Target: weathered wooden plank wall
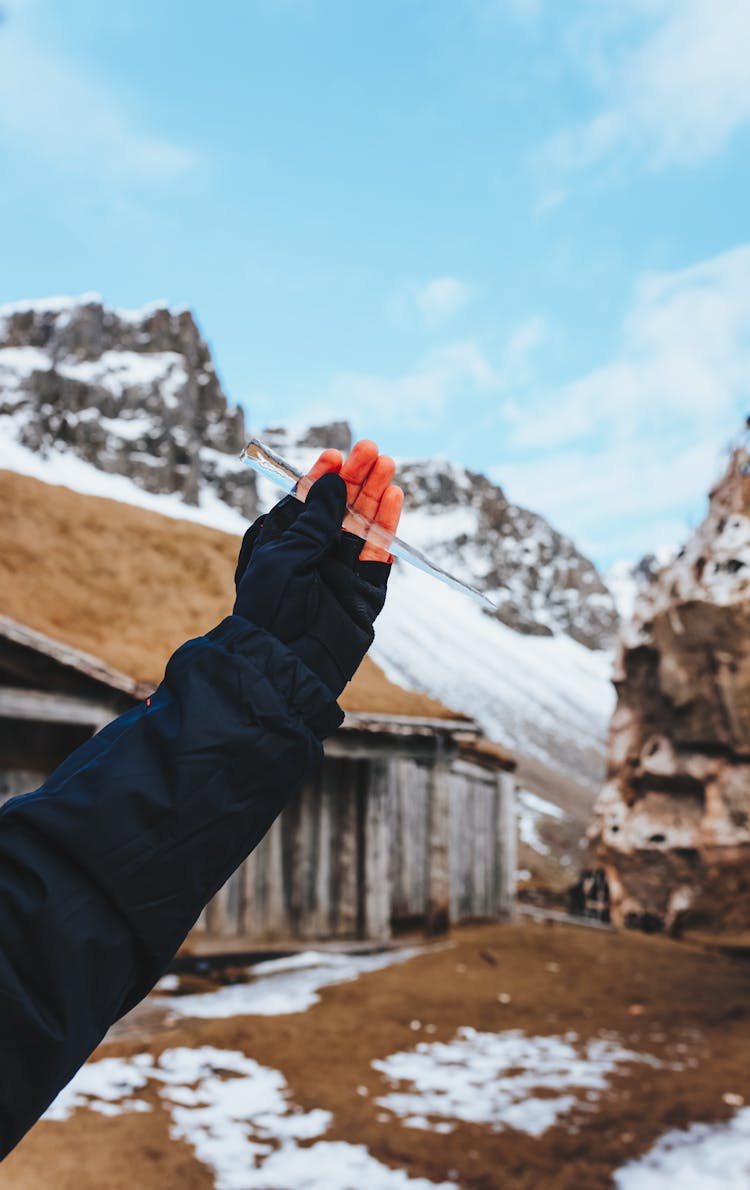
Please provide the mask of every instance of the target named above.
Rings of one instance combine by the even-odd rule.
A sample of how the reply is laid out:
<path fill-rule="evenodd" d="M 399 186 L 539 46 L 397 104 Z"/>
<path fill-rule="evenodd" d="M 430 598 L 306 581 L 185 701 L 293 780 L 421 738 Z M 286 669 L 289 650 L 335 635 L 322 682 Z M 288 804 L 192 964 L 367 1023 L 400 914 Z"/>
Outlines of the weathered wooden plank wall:
<path fill-rule="evenodd" d="M 218 937 L 241 935 L 268 940 L 286 938 L 349 938 L 388 939 L 393 926 L 424 924 L 429 932 L 441 932 L 451 922 L 474 916 L 508 916 L 512 911 L 515 864 L 515 831 L 512 777 L 461 766 L 457 772 L 439 758 L 431 764 L 380 755 L 369 760 L 346 758 L 327 759 L 316 780 L 294 797 L 260 845 L 213 899 L 196 926 L 196 932 Z"/>
<path fill-rule="evenodd" d="M 391 889 L 391 913 L 395 920 L 407 921 L 424 917 L 427 909 L 428 841 L 428 767 L 403 758 L 393 761 L 393 778 L 389 788 L 388 813 L 390 832 L 390 849 L 389 878 Z"/>

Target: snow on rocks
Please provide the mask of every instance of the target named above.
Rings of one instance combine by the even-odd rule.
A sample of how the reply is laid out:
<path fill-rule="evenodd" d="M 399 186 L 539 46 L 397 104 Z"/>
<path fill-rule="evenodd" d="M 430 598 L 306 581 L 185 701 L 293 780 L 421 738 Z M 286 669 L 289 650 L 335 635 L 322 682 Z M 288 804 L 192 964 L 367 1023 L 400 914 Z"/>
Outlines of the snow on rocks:
<path fill-rule="evenodd" d="M 218 380 L 209 349 L 190 312 L 156 304 L 136 312 L 109 309 L 96 294 L 76 299 L 56 299 L 14 304 L 0 309 L 0 424 L 5 435 L 41 457 L 57 452 L 89 463 L 105 473 L 123 476 L 151 494 L 175 494 L 188 505 L 197 505 L 204 494 L 212 494 L 224 504 L 252 518 L 257 509 L 254 476 L 237 461 L 245 439 L 243 411 L 230 407 Z M 233 460 L 233 468 L 217 465 L 216 453 Z"/>
<path fill-rule="evenodd" d="M 557 821 L 563 821 L 566 816 L 558 806 L 537 795 L 530 791 L 522 789 L 517 793 L 517 817 L 519 838 L 521 842 L 528 846 L 538 854 L 545 855 L 549 854 L 550 849 L 539 834 L 539 823 L 542 818 L 551 818 Z"/>
<path fill-rule="evenodd" d="M 530 1037 L 519 1031 L 481 1033 L 472 1028 L 461 1028 L 452 1042 L 421 1043 L 415 1048 L 372 1063 L 395 1088 L 376 1103 L 400 1118 L 403 1125 L 437 1131 L 451 1131 L 457 1122 L 485 1124 L 497 1132 L 509 1127 L 538 1137 L 598 1093 L 607 1089 L 611 1077 L 633 1062 L 659 1066 L 655 1058 L 627 1050 L 616 1041 L 602 1037 L 581 1045 L 573 1032 L 564 1036 Z"/>
<path fill-rule="evenodd" d="M 722 1190 L 746 1190 L 750 1183 L 750 1108 L 744 1108 L 725 1124 L 696 1124 L 685 1130 L 675 1129 L 664 1135 L 648 1153 L 624 1166 L 614 1174 L 615 1190 Z"/>

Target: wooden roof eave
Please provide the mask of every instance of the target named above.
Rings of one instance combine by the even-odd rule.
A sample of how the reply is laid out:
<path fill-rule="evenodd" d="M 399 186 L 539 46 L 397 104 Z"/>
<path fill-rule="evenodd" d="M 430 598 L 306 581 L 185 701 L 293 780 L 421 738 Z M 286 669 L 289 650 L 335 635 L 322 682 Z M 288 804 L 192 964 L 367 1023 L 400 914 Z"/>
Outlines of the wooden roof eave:
<path fill-rule="evenodd" d="M 95 656 L 61 642 L 4 615 L 0 615 L 0 640 L 28 649 L 47 658 L 54 663 L 79 674 L 104 687 L 127 695 L 137 702 L 154 691 L 153 684 L 138 681 L 112 668 Z"/>

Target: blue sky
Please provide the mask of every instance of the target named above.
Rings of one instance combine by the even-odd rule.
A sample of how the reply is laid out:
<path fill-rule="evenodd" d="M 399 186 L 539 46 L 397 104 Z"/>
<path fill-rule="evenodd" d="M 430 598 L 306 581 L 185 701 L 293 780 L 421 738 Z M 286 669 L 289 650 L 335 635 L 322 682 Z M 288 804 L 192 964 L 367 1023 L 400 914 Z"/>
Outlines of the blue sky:
<path fill-rule="evenodd" d="M 245 405 L 252 425 L 345 417 L 395 455 L 445 455 L 493 475 L 513 498 L 541 511 L 603 564 L 679 539 L 699 518 L 724 450 L 750 407 L 750 0 L 565 0 L 250 0 L 200 5 L 190 0 L 123 0 L 117 7 L 84 0 L 0 0 L 0 297 L 4 300 L 97 290 L 112 304 L 132 307 L 160 297 L 193 308 L 212 347 L 229 397 Z"/>

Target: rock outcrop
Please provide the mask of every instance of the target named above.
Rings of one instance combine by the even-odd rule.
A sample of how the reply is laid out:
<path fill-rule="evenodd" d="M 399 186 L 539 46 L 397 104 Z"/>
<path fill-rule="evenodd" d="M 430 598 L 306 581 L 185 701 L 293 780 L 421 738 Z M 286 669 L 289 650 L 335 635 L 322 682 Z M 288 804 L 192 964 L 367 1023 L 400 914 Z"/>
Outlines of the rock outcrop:
<path fill-rule="evenodd" d="M 258 508 L 254 475 L 236 464 L 246 437 L 242 409 L 230 407 L 214 368 L 209 349 L 190 312 L 154 305 L 135 312 L 107 308 L 96 295 L 17 304 L 0 308 L 0 415 L 4 429 L 23 445 L 43 455 L 54 450 L 67 451 L 106 472 L 126 475 L 149 493 L 175 493 L 187 504 L 195 504 L 206 489 L 250 519 Z"/>
<path fill-rule="evenodd" d="M 609 734 L 607 780 L 598 799 L 590 835 L 592 848 L 609 881 L 612 916 L 617 923 L 674 930 L 686 921 L 728 927 L 750 925 L 750 553 L 750 455 L 744 446 L 734 451 L 725 474 L 711 493 L 708 516 L 674 560 L 662 569 L 638 599 L 633 619 L 623 631 L 615 673 L 618 699 Z"/>
<path fill-rule="evenodd" d="M 444 566 L 469 580 L 496 603 L 498 620 L 521 633 L 546 636 L 564 633 L 592 650 L 610 647 L 614 642 L 619 620 L 611 595 L 592 562 L 581 553 L 571 540 L 553 528 L 542 516 L 510 502 L 501 488 L 483 475 L 445 460 L 407 461 L 399 466 L 399 483 L 404 487 L 410 531 L 417 545 Z"/>

